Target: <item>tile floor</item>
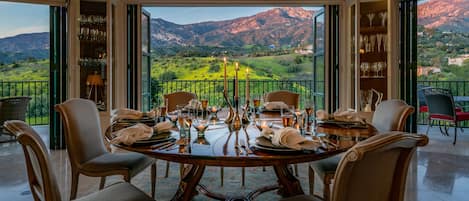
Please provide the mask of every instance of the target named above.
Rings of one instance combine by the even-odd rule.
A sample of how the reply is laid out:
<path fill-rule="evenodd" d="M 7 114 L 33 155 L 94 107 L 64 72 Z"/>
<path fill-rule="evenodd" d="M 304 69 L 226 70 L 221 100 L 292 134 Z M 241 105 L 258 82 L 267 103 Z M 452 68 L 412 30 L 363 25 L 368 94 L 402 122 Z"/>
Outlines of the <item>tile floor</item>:
<path fill-rule="evenodd" d="M 456 146 L 452 146 L 452 137 L 442 136 L 437 129 L 432 129 L 429 135 L 430 141 L 426 147 L 419 148 L 416 156 L 410 168 L 406 196 L 406 201 L 458 201 L 469 200 L 467 196 L 469 191 L 469 139 L 467 128 L 464 133 L 458 130 L 458 142 Z M 1 143 L 0 148 L 0 200 L 17 201 L 33 200 L 29 189 L 22 150 L 18 143 Z M 248 168 L 246 175 L 246 187 L 240 187 L 240 170 L 236 168 L 225 168 L 225 185 L 221 187 L 219 181 L 219 172 L 217 167 L 210 167 L 201 182 L 217 191 L 228 193 L 245 193 L 257 187 L 259 183 L 275 183 L 275 177 L 271 168 L 264 172 L 259 168 Z M 171 169 L 169 178 L 163 178 L 166 161 L 158 161 L 158 167 L 157 200 L 169 200 L 177 188 L 178 176 L 178 164 L 171 163 Z M 69 197 L 69 177 L 70 169 L 66 150 L 52 150 L 50 153 L 64 200 Z M 82 196 L 94 191 L 98 188 L 99 179 L 82 176 L 79 183 L 78 196 Z M 145 170 L 133 179 L 131 183 L 149 193 L 149 170 Z M 304 188 L 307 192 L 307 173 L 305 164 L 300 164 L 300 179 Z M 34 128 L 40 133 L 44 140 L 48 143 L 48 126 L 38 126 Z M 258 200 L 274 200 L 279 198 L 273 191 L 258 197 Z M 202 196 L 196 196 L 194 200 L 211 200 Z M 121 178 L 113 177 L 106 182 L 109 184 Z M 314 192 L 319 194 L 322 187 L 317 187 Z M 419 131 L 424 132 L 426 127 L 419 127 Z"/>

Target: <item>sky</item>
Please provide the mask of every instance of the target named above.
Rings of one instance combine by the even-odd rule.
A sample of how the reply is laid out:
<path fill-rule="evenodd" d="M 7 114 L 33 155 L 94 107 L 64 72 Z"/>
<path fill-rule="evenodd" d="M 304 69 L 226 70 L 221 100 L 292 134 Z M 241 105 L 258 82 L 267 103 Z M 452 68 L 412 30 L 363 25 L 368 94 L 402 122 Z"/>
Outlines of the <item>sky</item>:
<path fill-rule="evenodd" d="M 38 5 L 17 3 L 3 2 L 0 1 L 0 38 L 17 35 L 21 33 L 48 32 L 49 30 L 49 7 L 44 5 Z"/>
<path fill-rule="evenodd" d="M 49 7 L 45 5 L 39 5 L 19 3 L 5 2 L 0 2 L 0 28 L 0 38 L 14 36 L 22 33 L 49 32 Z M 161 18 L 177 24 L 188 24 L 209 21 L 215 21 L 231 19 L 249 16 L 274 8 L 272 7 L 145 7 L 145 9 L 151 13 L 152 18 Z M 304 9 L 312 10 L 317 8 L 308 7 Z"/>

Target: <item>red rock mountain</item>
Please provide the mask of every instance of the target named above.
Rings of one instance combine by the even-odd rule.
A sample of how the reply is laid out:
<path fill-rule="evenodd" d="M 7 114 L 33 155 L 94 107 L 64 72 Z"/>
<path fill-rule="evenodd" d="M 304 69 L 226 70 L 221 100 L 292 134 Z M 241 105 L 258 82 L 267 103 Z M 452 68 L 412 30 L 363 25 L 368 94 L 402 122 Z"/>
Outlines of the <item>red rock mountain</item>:
<path fill-rule="evenodd" d="M 419 25 L 423 25 L 427 28 L 436 28 L 447 31 L 469 32 L 469 0 L 430 0 L 418 6 L 418 20 Z"/>
<path fill-rule="evenodd" d="M 262 45 L 297 45 L 300 43 L 307 44 L 311 44 L 312 40 L 312 23 L 313 11 L 309 11 L 299 7 L 295 8 L 277 8 L 262 12 L 252 16 L 238 18 L 231 20 L 205 22 L 185 25 L 180 25 L 169 22 L 162 19 L 153 19 L 151 28 L 154 47 L 169 45 L 198 45 L 221 46 L 239 46 L 255 44 Z"/>

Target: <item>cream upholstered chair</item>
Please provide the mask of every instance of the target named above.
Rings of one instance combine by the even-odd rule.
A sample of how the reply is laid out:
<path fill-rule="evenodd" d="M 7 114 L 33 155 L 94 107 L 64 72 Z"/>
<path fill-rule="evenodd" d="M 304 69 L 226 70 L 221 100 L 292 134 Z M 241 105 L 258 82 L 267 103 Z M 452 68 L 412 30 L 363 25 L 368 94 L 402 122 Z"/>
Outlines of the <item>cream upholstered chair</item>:
<path fill-rule="evenodd" d="M 414 112 L 414 108 L 403 101 L 396 99 L 392 99 L 381 102 L 376 109 L 373 115 L 372 124 L 379 132 L 400 131 L 404 130 L 405 123 L 408 116 Z M 329 200 L 330 192 L 330 185 L 336 171 L 337 166 L 341 158 L 341 155 L 333 157 L 328 158 L 318 161 L 312 162 L 309 168 L 309 182 L 310 194 L 313 194 L 314 190 L 314 179 L 315 173 L 322 179 L 324 186 L 323 192 L 324 200 Z"/>
<path fill-rule="evenodd" d="M 270 102 L 277 101 L 281 101 L 290 106 L 295 106 L 293 107 L 298 108 L 299 106 L 299 102 L 300 94 L 285 90 L 280 90 L 276 91 L 270 92 L 264 95 L 264 102 Z"/>
<path fill-rule="evenodd" d="M 151 165 L 151 185 L 152 196 L 154 196 L 156 179 L 156 160 L 139 153 L 111 153 L 107 151 L 103 141 L 103 137 L 98 111 L 94 102 L 86 99 L 71 99 L 55 106 L 55 109 L 61 114 L 62 120 L 65 130 L 65 140 L 70 161 L 71 167 L 71 189 L 70 200 L 75 199 L 77 192 L 79 174 L 83 174 L 92 177 L 101 177 L 100 190 L 104 187 L 106 176 L 115 175 L 122 175 L 125 181 L 130 182 L 131 177 L 139 173 L 146 168 Z"/>
<path fill-rule="evenodd" d="M 428 142 L 428 136 L 399 132 L 393 132 L 373 136 L 357 144 L 345 153 L 338 165 L 331 197 L 331 201 L 400 201 L 404 200 L 405 187 L 407 172 L 410 161 L 417 146 L 425 146 Z M 319 197 L 301 195 L 281 200 L 283 201 L 293 201 L 322 200 Z"/>
<path fill-rule="evenodd" d="M 16 120 L 5 121 L 5 128 L 16 136 L 24 151 L 29 182 L 32 194 L 35 201 L 60 201 L 61 197 L 58 185 L 52 170 L 49 157 L 47 153 L 47 149 L 39 136 L 32 128 L 22 121 Z M 143 192 L 128 183 L 121 182 L 110 186 L 103 190 L 78 199 L 78 201 L 149 201 L 154 200 Z"/>
<path fill-rule="evenodd" d="M 169 94 L 165 94 L 164 97 L 165 104 L 167 107 L 167 111 L 169 112 L 173 111 L 177 109 L 176 105 L 185 105 L 189 103 L 191 99 L 197 99 L 197 95 L 193 93 L 180 91 L 181 92 L 176 92 Z"/>

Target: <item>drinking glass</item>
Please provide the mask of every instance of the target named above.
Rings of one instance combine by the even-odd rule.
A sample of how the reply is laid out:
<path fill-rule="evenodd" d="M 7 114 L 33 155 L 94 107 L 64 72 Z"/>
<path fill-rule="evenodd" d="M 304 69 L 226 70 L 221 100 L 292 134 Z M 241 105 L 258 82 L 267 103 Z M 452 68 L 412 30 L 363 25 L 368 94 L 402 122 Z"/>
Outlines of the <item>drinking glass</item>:
<path fill-rule="evenodd" d="M 288 106 L 288 108 L 283 108 L 279 111 L 281 111 L 282 123 L 284 127 L 291 127 L 293 124 L 293 120 L 294 118 L 293 113 L 295 109 L 294 110 L 294 106 Z"/>
<path fill-rule="evenodd" d="M 370 22 L 369 26 L 372 27 L 373 23 L 373 18 L 375 17 L 375 13 L 368 13 L 367 16 L 369 20 L 369 24 Z"/>
<path fill-rule="evenodd" d="M 381 18 L 381 24 L 383 27 L 387 25 L 386 24 L 387 12 L 385 11 L 381 12 L 380 11 L 379 15 Z"/>

